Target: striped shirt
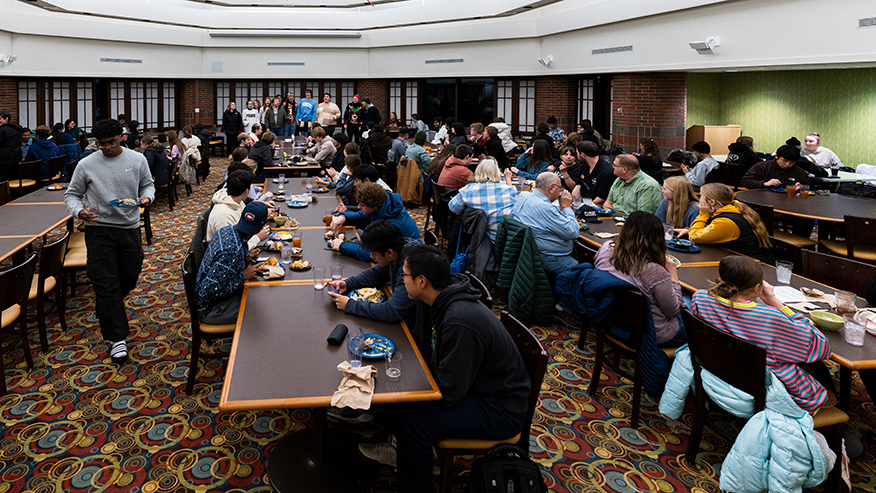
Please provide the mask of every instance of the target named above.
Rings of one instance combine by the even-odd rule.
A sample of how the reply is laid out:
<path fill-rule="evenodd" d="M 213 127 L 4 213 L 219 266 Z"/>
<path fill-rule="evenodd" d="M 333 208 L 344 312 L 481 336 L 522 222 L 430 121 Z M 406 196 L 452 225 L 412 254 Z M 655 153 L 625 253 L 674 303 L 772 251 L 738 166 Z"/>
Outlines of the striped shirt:
<path fill-rule="evenodd" d="M 492 241 L 495 241 L 498 225 L 505 214 L 510 214 L 517 198 L 517 192 L 515 187 L 504 183 L 496 183 L 482 182 L 480 183 L 470 183 L 459 190 L 458 194 L 449 202 L 449 209 L 456 214 L 460 214 L 466 206 L 482 210 L 487 214 L 488 222 L 488 233 Z"/>
<path fill-rule="evenodd" d="M 827 359 L 831 353 L 830 346 L 825 336 L 813 327 L 808 318 L 792 311 L 786 307 L 782 310 L 753 302 L 733 303 L 732 310 L 728 300 L 711 296 L 704 290 L 698 290 L 693 295 L 691 307 L 694 314 L 718 329 L 764 347 L 767 352 L 766 365 L 782 382 L 797 405 L 806 411 L 813 412 L 827 400 L 827 390 L 808 373 L 799 367 L 796 363 L 808 363 Z"/>

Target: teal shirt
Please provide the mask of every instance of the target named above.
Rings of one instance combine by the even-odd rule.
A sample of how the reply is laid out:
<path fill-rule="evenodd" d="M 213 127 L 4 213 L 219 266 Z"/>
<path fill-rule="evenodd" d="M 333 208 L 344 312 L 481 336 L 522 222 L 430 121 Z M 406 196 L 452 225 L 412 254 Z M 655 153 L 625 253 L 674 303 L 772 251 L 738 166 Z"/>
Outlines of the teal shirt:
<path fill-rule="evenodd" d="M 432 160 L 427 151 L 420 145 L 416 144 L 412 144 L 407 149 L 405 154 L 408 159 L 415 161 L 421 172 L 420 182 L 424 182 L 422 175 L 426 173 L 428 167 Z"/>
<path fill-rule="evenodd" d="M 635 211 L 644 211 L 654 214 L 663 198 L 662 188 L 659 183 L 644 172 L 640 171 L 628 181 L 617 179 L 612 186 L 606 200 L 612 203 L 612 207 L 618 212 L 625 214 L 629 214 Z"/>

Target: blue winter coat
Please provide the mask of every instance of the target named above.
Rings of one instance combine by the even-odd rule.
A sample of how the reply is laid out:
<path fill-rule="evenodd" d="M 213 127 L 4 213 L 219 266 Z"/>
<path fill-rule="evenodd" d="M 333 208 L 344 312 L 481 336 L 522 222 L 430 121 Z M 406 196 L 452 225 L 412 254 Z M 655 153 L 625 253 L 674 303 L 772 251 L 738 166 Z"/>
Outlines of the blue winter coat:
<path fill-rule="evenodd" d="M 562 304 L 576 315 L 582 318 L 585 327 L 599 324 L 610 312 L 614 301 L 614 293 L 617 288 L 637 288 L 631 284 L 618 278 L 607 272 L 594 268 L 590 263 L 582 263 L 559 275 L 556 284 L 556 292 Z M 669 361 L 664 351 L 657 346 L 656 334 L 649 300 L 644 296 L 643 315 L 648 325 L 648 329 L 644 334 L 636 363 L 642 365 L 639 369 L 642 375 L 643 387 L 647 394 L 656 397 L 662 393 L 669 373 Z M 613 327 L 610 333 L 624 339 L 624 333 Z"/>
<path fill-rule="evenodd" d="M 404 206 L 401 197 L 397 194 L 386 191 L 386 198 L 382 206 L 376 214 L 368 215 L 363 212 L 344 212 L 345 220 L 345 225 L 363 229 L 377 219 L 383 219 L 399 227 L 404 237 L 413 240 L 421 240 L 419 229 L 408 213 Z M 347 242 L 343 242 L 340 247 L 340 252 L 345 255 L 369 262 L 371 259 L 369 251 L 358 244 Z"/>
<path fill-rule="evenodd" d="M 765 410 L 753 415 L 754 407 L 752 396 L 729 385 L 704 369 L 701 373 L 704 389 L 713 402 L 737 417 L 751 417 L 738 436 L 721 469 L 720 489 L 740 493 L 756 493 L 766 490 L 772 492 L 801 492 L 804 487 L 808 488 L 819 484 L 827 478 L 825 455 L 816 440 L 812 416 L 796 405 L 781 382 L 773 373 L 768 371 Z M 694 378 L 689 348 L 686 344 L 675 352 L 675 357 L 665 390 L 659 404 L 661 414 L 674 419 L 681 416 L 688 390 L 692 389 Z"/>
<path fill-rule="evenodd" d="M 40 179 L 45 179 L 50 178 L 50 173 L 49 162 L 50 158 L 63 155 L 63 153 L 53 141 L 46 139 L 40 139 L 33 142 L 28 151 L 25 161 L 34 161 L 41 160 L 43 163 L 40 174 Z"/>

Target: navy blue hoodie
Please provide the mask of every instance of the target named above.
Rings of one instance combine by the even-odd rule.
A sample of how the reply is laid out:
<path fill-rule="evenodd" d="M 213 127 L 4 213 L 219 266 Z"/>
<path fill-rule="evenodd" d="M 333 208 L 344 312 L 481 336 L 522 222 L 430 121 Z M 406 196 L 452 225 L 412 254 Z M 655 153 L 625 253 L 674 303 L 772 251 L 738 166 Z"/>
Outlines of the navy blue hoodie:
<path fill-rule="evenodd" d="M 25 161 L 32 161 L 43 160 L 43 165 L 40 174 L 40 179 L 50 178 L 49 160 L 50 158 L 63 155 L 63 153 L 53 141 L 46 139 L 35 140 L 29 148 Z"/>
<path fill-rule="evenodd" d="M 345 219 L 345 225 L 363 229 L 377 219 L 383 219 L 399 227 L 404 237 L 412 239 L 421 239 L 419 229 L 404 207 L 401 197 L 397 194 L 387 191 L 385 201 L 376 214 L 368 215 L 362 212 L 344 212 Z M 368 250 L 357 244 L 348 242 L 343 242 L 340 247 L 340 252 L 345 255 L 359 259 L 370 263 L 371 258 Z"/>

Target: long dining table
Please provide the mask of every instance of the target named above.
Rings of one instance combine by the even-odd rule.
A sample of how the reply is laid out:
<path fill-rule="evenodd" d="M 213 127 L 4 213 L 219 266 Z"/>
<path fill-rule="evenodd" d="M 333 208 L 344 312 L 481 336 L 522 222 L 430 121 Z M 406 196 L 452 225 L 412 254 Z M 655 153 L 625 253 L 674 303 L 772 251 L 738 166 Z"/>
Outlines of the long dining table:
<path fill-rule="evenodd" d="M 0 261 L 17 256 L 32 243 L 62 225 L 67 224 L 68 230 L 72 230 L 72 219 L 67 210 L 64 200 L 64 190 L 48 190 L 44 187 L 19 198 L 0 207 Z"/>
<path fill-rule="evenodd" d="M 775 212 L 797 217 L 837 223 L 843 223 L 845 215 L 870 218 L 876 218 L 876 200 L 868 198 L 836 194 L 822 195 L 817 194 L 804 198 L 800 194 L 790 198 L 786 193 L 780 193 L 766 189 L 762 190 L 746 190 L 737 192 L 736 198 L 742 202 L 759 204 L 772 206 Z"/>

